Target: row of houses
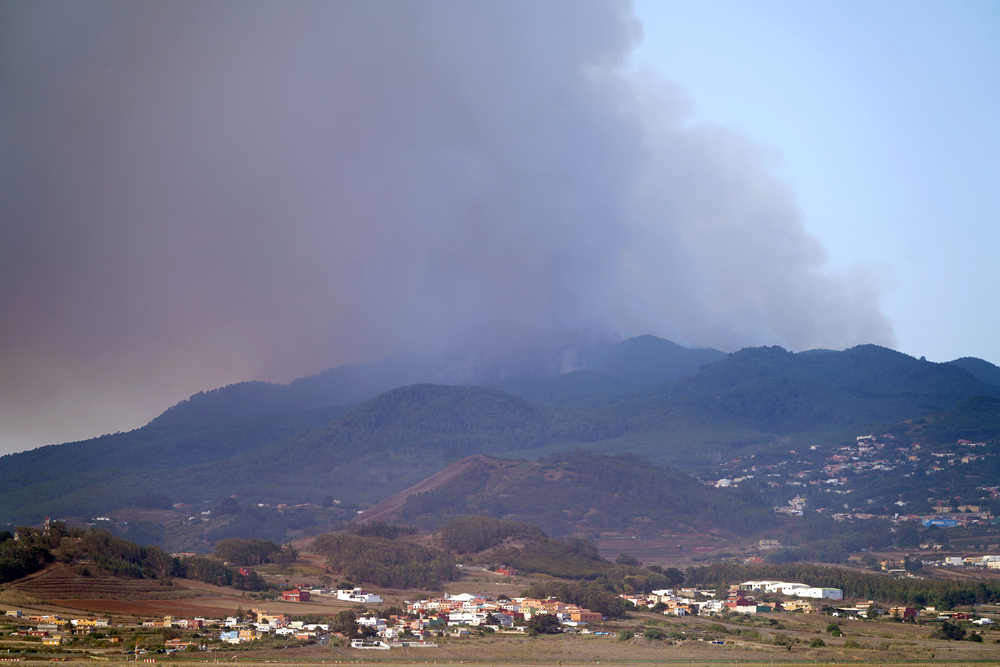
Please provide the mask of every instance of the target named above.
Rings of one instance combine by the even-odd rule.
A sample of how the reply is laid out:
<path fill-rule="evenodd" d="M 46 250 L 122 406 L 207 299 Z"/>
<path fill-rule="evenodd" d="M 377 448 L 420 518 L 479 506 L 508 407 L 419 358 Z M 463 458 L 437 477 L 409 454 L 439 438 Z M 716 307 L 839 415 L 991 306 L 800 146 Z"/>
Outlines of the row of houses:
<path fill-rule="evenodd" d="M 212 622 L 200 617 L 191 619 L 178 618 L 173 616 L 166 616 L 162 619 L 146 621 L 142 623 L 142 627 L 163 628 L 178 627 L 182 629 L 201 629 Z"/>
<path fill-rule="evenodd" d="M 482 625 L 491 624 L 503 627 L 512 627 L 519 622 L 530 620 L 534 615 L 549 614 L 556 616 L 563 625 L 575 626 L 604 620 L 600 613 L 552 598 L 540 599 L 522 597 L 510 598 L 503 596 L 497 599 L 469 594 L 450 595 L 446 594 L 442 597 L 417 601 L 408 604 L 408 612 L 421 616 L 431 614 L 446 616 L 448 625 Z"/>
<path fill-rule="evenodd" d="M 16 630 L 13 634 L 17 636 L 40 638 L 43 645 L 61 645 L 68 634 L 86 634 L 92 632 L 97 628 L 106 628 L 112 625 L 109 618 L 92 618 L 66 619 L 54 614 L 33 614 L 25 617 L 21 609 L 4 610 L 4 616 L 23 619 L 36 625 Z M 120 638 L 113 638 L 115 642 Z"/>
<path fill-rule="evenodd" d="M 681 616 L 692 614 L 706 615 L 727 612 L 754 614 L 783 610 L 788 611 L 802 611 L 808 613 L 815 611 L 814 604 L 801 600 L 791 600 L 784 603 L 762 604 L 757 601 L 738 586 L 734 586 L 728 592 L 725 601 L 713 598 L 698 600 L 695 595 L 714 596 L 714 591 L 697 591 L 693 589 L 684 589 L 677 594 L 670 589 L 654 591 L 647 595 L 638 595 L 622 594 L 620 597 L 639 606 L 643 605 L 653 607 L 659 604 L 664 605 L 662 614 Z"/>
<path fill-rule="evenodd" d="M 329 631 L 329 624 L 308 624 L 302 621 L 292 621 L 287 615 L 279 613 L 270 613 L 265 609 L 252 608 L 249 613 L 254 620 L 249 621 L 234 617 L 228 617 L 217 623 L 227 629 L 220 634 L 220 640 L 234 644 L 251 642 L 270 635 L 289 637 L 297 639 L 314 639 L 318 634 Z"/>
<path fill-rule="evenodd" d="M 963 566 L 972 567 L 984 567 L 990 569 L 996 569 L 1000 570 L 1000 555 L 982 555 L 978 556 L 963 557 L 959 556 L 951 557 L 946 557 L 941 561 L 923 561 L 923 564 L 930 565 L 943 565 L 953 567 L 959 567 Z"/>
<path fill-rule="evenodd" d="M 269 635 L 284 636 L 300 639 L 313 639 L 320 633 L 329 631 L 328 624 L 307 624 L 301 621 L 291 621 L 287 615 L 278 613 L 274 614 L 262 609 L 252 608 L 249 613 L 251 618 L 245 619 L 234 616 L 218 619 L 197 618 L 193 619 L 182 619 L 167 615 L 161 619 L 143 622 L 143 627 L 177 627 L 189 629 L 200 629 L 207 626 L 218 625 L 225 629 L 220 633 L 220 640 L 230 643 L 236 644 L 254 641 Z M 182 650 L 195 643 L 189 642 L 185 645 L 182 641 L 174 650 Z"/>
<path fill-rule="evenodd" d="M 303 587 L 299 587 L 282 592 L 282 600 L 290 602 L 310 602 L 313 595 L 335 595 L 338 600 L 353 602 L 363 604 L 377 604 L 384 600 L 377 594 L 366 591 L 360 588 L 331 590 L 333 589 L 315 588 L 307 589 Z"/>

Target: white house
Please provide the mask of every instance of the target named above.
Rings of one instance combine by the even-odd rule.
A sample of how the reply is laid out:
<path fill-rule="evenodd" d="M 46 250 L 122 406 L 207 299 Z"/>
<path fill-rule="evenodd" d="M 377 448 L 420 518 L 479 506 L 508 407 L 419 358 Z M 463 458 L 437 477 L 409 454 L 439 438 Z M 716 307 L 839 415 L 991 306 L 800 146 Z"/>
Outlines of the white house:
<path fill-rule="evenodd" d="M 448 613 L 448 626 L 463 625 L 477 626 L 487 623 L 488 612 L 475 611 L 467 612 L 453 612 Z"/>
<path fill-rule="evenodd" d="M 337 590 L 337 599 L 365 604 L 374 603 L 381 603 L 382 599 L 379 595 L 365 591 L 359 587 L 352 590 Z"/>

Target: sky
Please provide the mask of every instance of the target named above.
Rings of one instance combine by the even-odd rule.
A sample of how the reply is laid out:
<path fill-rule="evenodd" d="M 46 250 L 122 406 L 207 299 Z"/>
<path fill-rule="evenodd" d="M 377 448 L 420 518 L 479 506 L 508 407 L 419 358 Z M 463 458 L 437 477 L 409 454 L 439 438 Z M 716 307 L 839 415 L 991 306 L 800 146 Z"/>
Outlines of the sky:
<path fill-rule="evenodd" d="M 249 379 L 284 382 L 334 366 L 400 354 L 458 352 L 472 359 L 496 358 L 538 348 L 567 349 L 649 333 L 689 345 L 730 351 L 757 344 L 800 350 L 876 343 L 939 362 L 970 355 L 1000 364 L 997 249 L 1000 242 L 1000 4 L 993 2 L 622 2 L 607 0 L 476 2 L 91 2 L 2 0 L 0 12 L 0 454 L 135 428 L 195 392 Z"/>
<path fill-rule="evenodd" d="M 807 231 L 822 240 L 832 269 L 867 266 L 879 280 L 882 309 L 893 323 L 899 351 L 941 362 L 972 355 L 1000 365 L 1000 269 L 995 249 L 1000 247 L 1000 14 L 996 1 L 832 2 L 725 1 L 675 2 L 639 1 L 637 11 L 644 23 L 644 39 L 632 57 L 654 66 L 683 88 L 692 101 L 691 122 L 719 125 L 740 133 L 774 153 L 777 175 L 793 189 Z"/>

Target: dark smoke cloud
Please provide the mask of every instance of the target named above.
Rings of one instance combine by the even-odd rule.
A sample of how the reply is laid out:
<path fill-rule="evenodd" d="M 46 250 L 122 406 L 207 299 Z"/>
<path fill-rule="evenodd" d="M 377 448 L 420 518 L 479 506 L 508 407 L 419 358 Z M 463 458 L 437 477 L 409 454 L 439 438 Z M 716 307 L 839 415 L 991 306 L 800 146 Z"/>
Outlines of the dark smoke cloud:
<path fill-rule="evenodd" d="M 9 2 L 0 6 L 0 261 L 0 451 L 136 426 L 196 390 L 251 378 L 283 381 L 335 365 L 404 352 L 460 350 L 472 355 L 508 355 L 536 347 L 566 347 L 646 332 L 723 349 L 774 342 L 798 349 L 894 341 L 871 278 L 828 274 L 822 245 L 805 232 L 791 194 L 750 141 L 719 129 L 688 126 L 683 95 L 653 74 L 631 74 L 624 67 L 642 32 L 629 4 L 616 2 L 364 2 Z"/>

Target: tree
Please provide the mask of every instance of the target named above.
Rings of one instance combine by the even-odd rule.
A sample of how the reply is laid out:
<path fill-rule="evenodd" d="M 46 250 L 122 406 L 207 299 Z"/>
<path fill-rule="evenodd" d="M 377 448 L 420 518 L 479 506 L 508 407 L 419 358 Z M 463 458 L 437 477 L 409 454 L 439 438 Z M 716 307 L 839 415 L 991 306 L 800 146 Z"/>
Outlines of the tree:
<path fill-rule="evenodd" d="M 351 636 L 355 634 L 357 626 L 356 622 L 357 618 L 356 612 L 352 610 L 345 610 L 337 614 L 330 625 L 331 631 L 339 633 L 346 636 Z"/>
<path fill-rule="evenodd" d="M 967 631 L 957 624 L 952 623 L 948 621 L 944 621 L 940 627 L 932 633 L 931 638 L 955 641 L 960 641 L 965 638 Z"/>
<path fill-rule="evenodd" d="M 897 543 L 900 547 L 909 548 L 917 547 L 920 542 L 920 537 L 919 532 L 915 526 L 910 523 L 905 523 L 901 522 L 901 525 L 896 528 L 896 539 Z"/>
<path fill-rule="evenodd" d="M 637 558 L 624 552 L 619 554 L 616 560 L 616 564 L 637 567 L 641 567 L 642 565 L 641 561 Z"/>
<path fill-rule="evenodd" d="M 532 617 L 527 624 L 527 628 L 541 634 L 556 634 L 561 632 L 559 621 L 555 615 L 549 614 L 539 614 Z"/>

